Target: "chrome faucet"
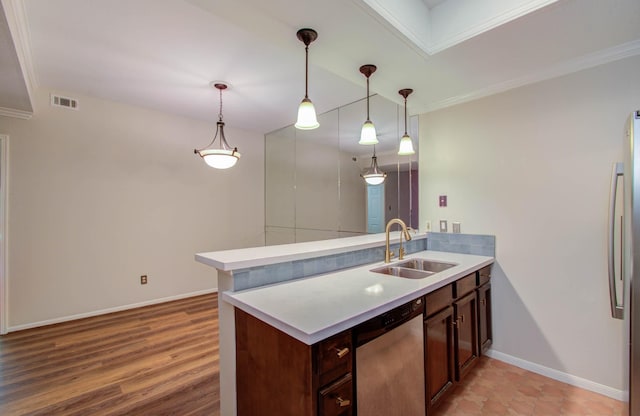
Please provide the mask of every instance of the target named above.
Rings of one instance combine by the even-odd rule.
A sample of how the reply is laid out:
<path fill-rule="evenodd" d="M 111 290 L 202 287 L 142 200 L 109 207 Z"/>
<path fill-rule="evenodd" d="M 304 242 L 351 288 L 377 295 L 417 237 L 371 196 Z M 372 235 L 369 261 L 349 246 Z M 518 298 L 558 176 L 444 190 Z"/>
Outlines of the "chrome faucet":
<path fill-rule="evenodd" d="M 398 218 L 394 218 L 389 221 L 386 226 L 386 244 L 385 259 L 385 263 L 389 263 L 391 259 L 394 255 L 390 249 L 390 229 L 393 224 L 398 224 L 402 227 L 402 231 L 400 235 L 400 244 L 398 256 L 399 260 L 402 260 L 404 256 L 404 249 L 402 245 L 402 234 L 404 234 L 406 241 L 410 241 L 411 237 L 407 228 L 406 224 L 402 220 Z"/>

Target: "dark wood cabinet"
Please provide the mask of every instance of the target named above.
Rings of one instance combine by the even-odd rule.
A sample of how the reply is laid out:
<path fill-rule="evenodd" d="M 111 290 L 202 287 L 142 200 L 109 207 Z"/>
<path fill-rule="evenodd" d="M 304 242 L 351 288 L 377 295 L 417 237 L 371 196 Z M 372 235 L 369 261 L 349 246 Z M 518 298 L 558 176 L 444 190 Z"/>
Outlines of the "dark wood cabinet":
<path fill-rule="evenodd" d="M 454 387 L 455 380 L 454 361 L 454 308 L 449 305 L 440 311 L 427 318 L 424 325 L 425 347 L 425 365 L 426 395 L 427 415 L 433 409 L 435 409 Z M 450 293 L 452 288 L 447 287 Z"/>
<path fill-rule="evenodd" d="M 491 294 L 491 283 L 486 283 L 478 288 L 477 292 L 478 294 L 478 332 L 480 352 L 483 355 L 489 349 L 492 343 L 492 337 Z"/>
<path fill-rule="evenodd" d="M 235 308 L 236 332 L 236 370 L 237 416 L 263 415 L 268 416 L 351 416 L 357 413 L 354 402 L 356 395 L 354 330 L 349 329 L 312 345 L 305 344 L 243 311 Z M 431 415 L 475 364 L 480 353 L 490 347 L 492 339 L 490 265 L 424 296 L 424 360 L 426 405 L 427 415 Z"/>
<path fill-rule="evenodd" d="M 492 316 L 491 293 L 491 285 L 490 281 L 491 277 L 491 266 L 486 266 L 478 271 L 478 287 L 477 291 L 478 297 L 478 333 L 480 353 L 483 354 L 489 349 L 492 343 Z"/>
<path fill-rule="evenodd" d="M 263 415 L 292 416 L 349 416 L 353 414 L 353 399 L 354 395 L 352 377 L 353 352 L 351 331 L 345 331 L 313 345 L 305 344 L 237 308 L 235 312 L 236 330 L 236 370 L 237 416 Z"/>
<path fill-rule="evenodd" d="M 320 391 L 319 412 L 318 414 L 322 416 L 339 416 L 352 415 L 353 390 L 352 375 L 353 374 L 349 373 L 348 374 Z"/>
<path fill-rule="evenodd" d="M 477 327 L 478 323 L 477 316 L 477 298 L 475 290 L 453 303 L 455 322 L 455 330 L 454 334 L 456 373 L 456 380 L 460 381 L 463 376 L 467 373 L 478 357 L 478 336 Z"/>
<path fill-rule="evenodd" d="M 489 273 L 490 266 L 483 268 L 482 273 L 476 272 L 464 277 L 425 296 L 425 322 L 424 326 L 425 344 L 425 365 L 427 405 L 427 415 L 430 415 L 453 390 L 457 384 L 472 368 L 480 354 L 480 347 L 487 348 L 491 345 L 491 313 Z"/>

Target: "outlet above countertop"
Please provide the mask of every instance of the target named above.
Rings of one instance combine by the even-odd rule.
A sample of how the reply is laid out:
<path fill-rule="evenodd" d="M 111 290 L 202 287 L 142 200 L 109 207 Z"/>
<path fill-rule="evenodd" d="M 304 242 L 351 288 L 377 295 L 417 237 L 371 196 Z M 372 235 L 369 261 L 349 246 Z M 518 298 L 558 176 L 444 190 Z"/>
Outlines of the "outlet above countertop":
<path fill-rule="evenodd" d="M 405 257 L 406 259 L 419 258 L 457 264 L 456 266 L 423 279 L 409 279 L 372 272 L 371 269 L 384 265 L 384 261 L 307 278 L 237 292 L 229 291 L 222 292 L 222 299 L 306 344 L 310 345 L 358 324 L 448 284 L 494 262 L 493 257 L 435 251 L 423 251 Z"/>

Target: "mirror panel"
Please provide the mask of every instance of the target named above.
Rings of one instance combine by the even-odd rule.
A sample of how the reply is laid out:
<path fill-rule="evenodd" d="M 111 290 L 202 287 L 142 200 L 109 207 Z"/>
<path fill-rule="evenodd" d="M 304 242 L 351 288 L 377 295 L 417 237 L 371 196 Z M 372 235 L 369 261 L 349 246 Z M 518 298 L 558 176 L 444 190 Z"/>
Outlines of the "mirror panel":
<path fill-rule="evenodd" d="M 358 145 L 361 127 L 366 117 L 366 100 L 363 99 L 317 116 L 321 127 L 314 130 L 297 130 L 292 125 L 265 135 L 265 243 L 269 245 L 318 240 L 367 234 L 367 185 L 359 175 L 370 167 L 374 147 Z M 417 224 L 417 209 L 410 210 L 409 205 L 411 199 L 417 207 L 417 156 L 397 156 L 397 149 L 400 138 L 404 132 L 404 108 L 376 94 L 370 97 L 370 116 L 376 127 L 380 143 L 375 147 L 379 165 L 388 175 L 384 187 L 384 211 L 385 221 L 391 218 L 400 217 L 408 224 Z M 410 132 L 417 152 L 417 117 L 411 117 Z M 415 179 L 415 186 L 409 186 L 409 176 Z M 413 169 L 409 172 L 410 160 Z"/>

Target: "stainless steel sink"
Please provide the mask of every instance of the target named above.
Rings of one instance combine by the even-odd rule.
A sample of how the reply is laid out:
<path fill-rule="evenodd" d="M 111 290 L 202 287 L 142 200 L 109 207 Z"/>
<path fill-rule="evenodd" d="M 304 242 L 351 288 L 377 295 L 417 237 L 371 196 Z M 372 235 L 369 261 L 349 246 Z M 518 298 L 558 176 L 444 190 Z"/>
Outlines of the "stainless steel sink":
<path fill-rule="evenodd" d="M 409 268 L 390 266 L 385 266 L 370 270 L 373 272 L 385 274 L 400 277 L 412 279 L 421 279 L 429 276 L 435 273 L 429 271 L 417 270 Z"/>
<path fill-rule="evenodd" d="M 400 267 L 431 272 L 436 273 L 446 270 L 452 267 L 456 266 L 456 264 L 449 263 L 429 260 L 421 259 L 411 259 L 394 265 L 397 267 Z"/>
<path fill-rule="evenodd" d="M 393 276 L 411 279 L 422 279 L 455 266 L 457 264 L 420 259 L 411 259 L 400 262 L 376 268 L 371 270 L 373 272 L 385 274 Z"/>

